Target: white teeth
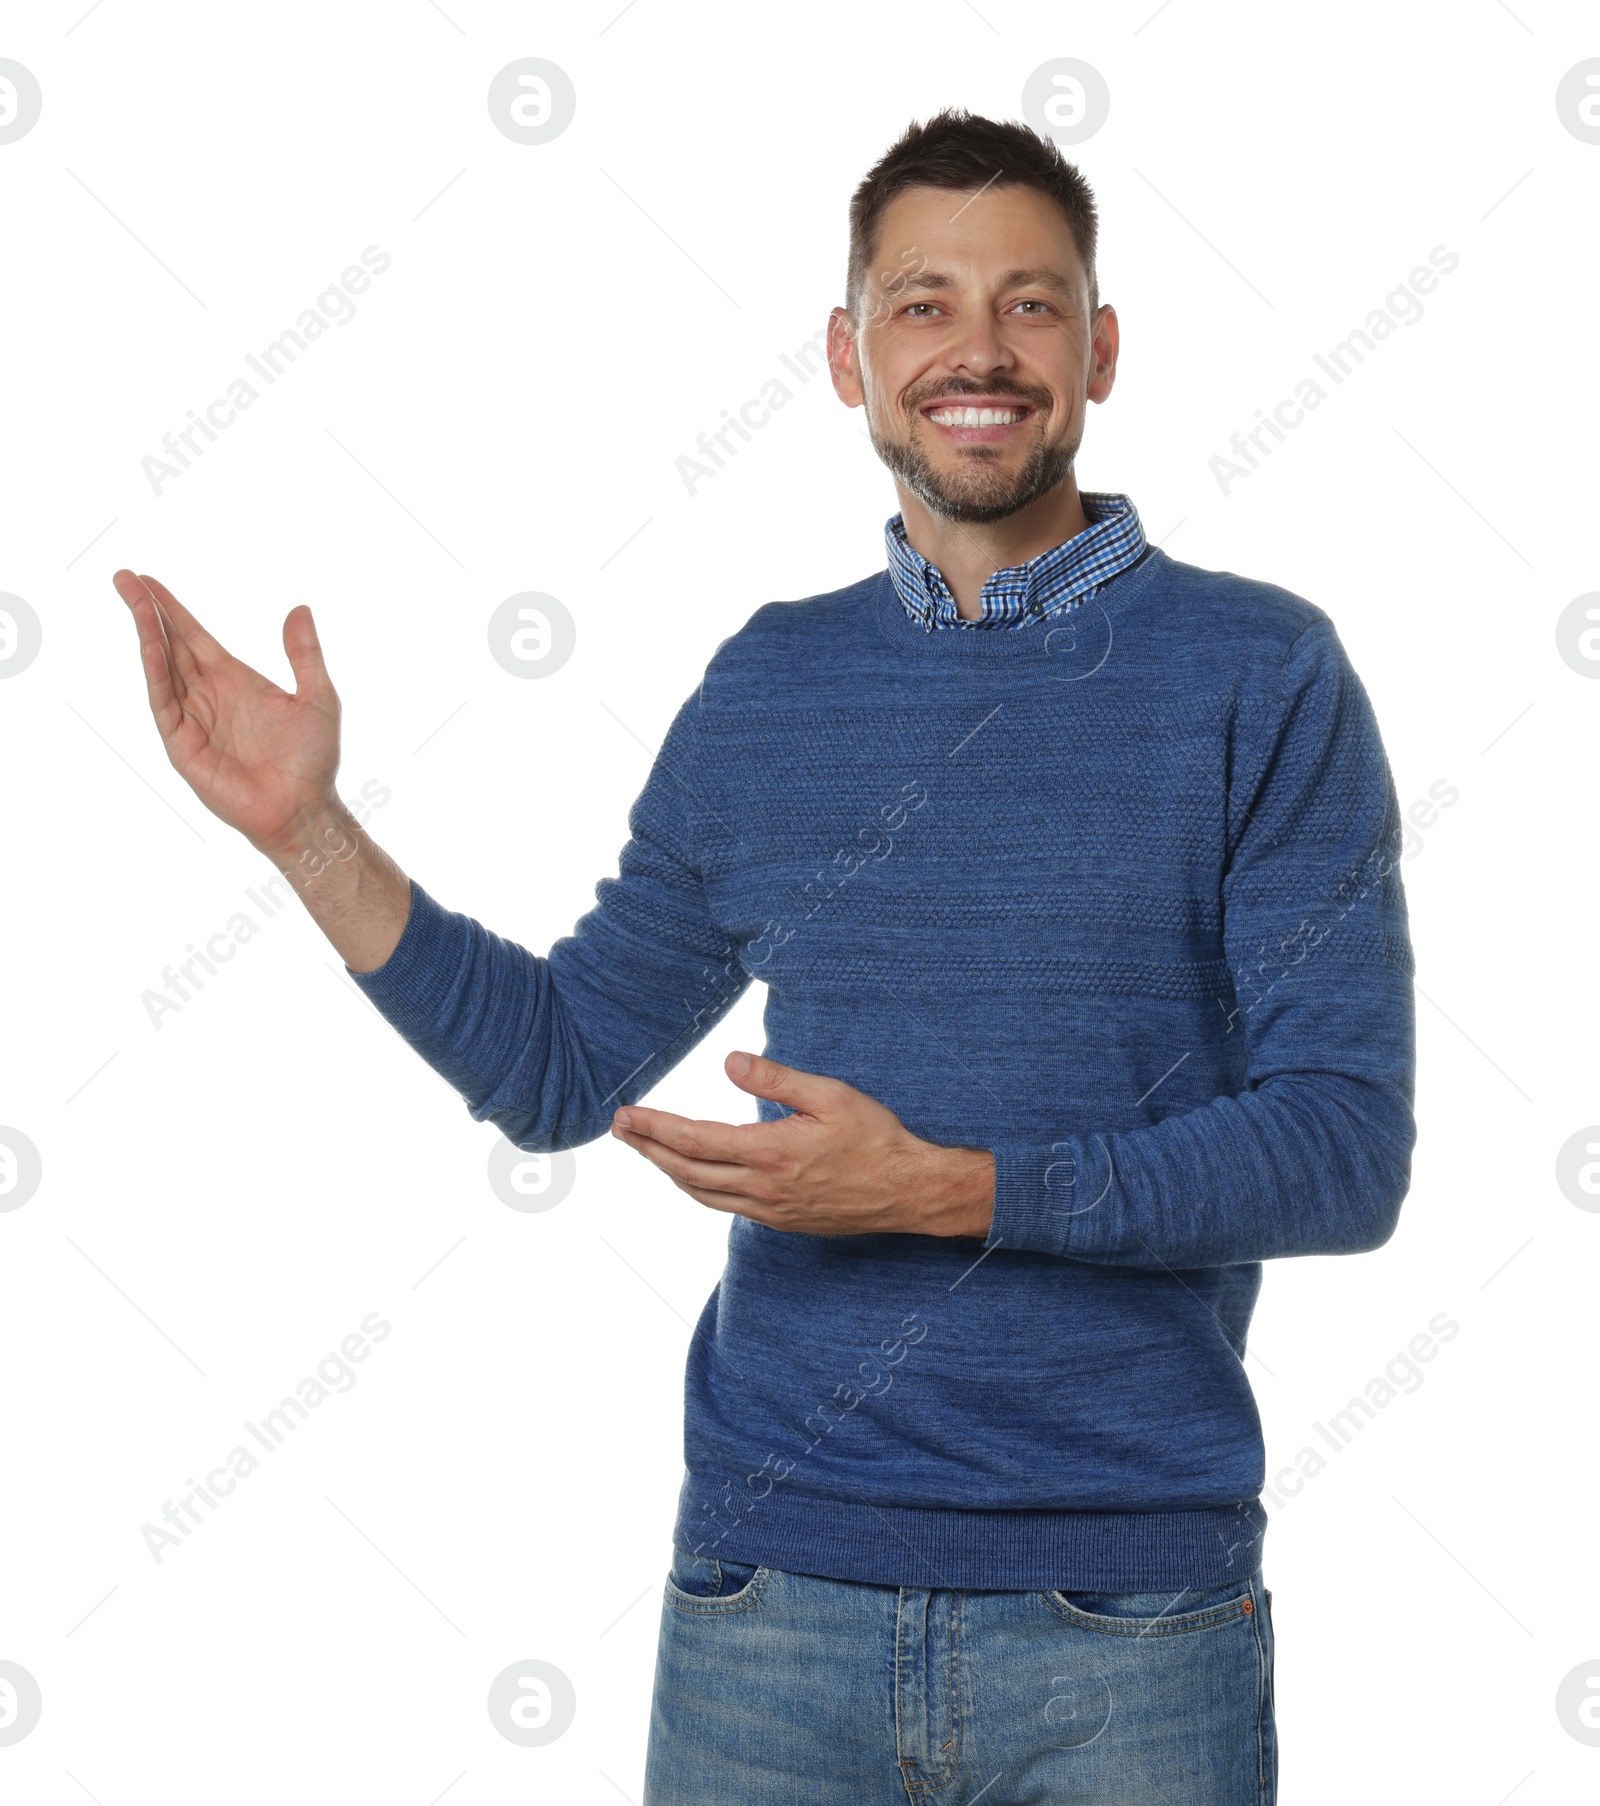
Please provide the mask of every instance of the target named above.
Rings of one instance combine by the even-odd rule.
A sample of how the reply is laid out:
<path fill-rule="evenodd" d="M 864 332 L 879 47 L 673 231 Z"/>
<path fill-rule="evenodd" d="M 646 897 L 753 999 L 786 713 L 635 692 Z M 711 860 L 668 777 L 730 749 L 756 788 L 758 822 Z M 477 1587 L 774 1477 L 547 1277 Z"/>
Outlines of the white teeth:
<path fill-rule="evenodd" d="M 1015 424 L 1022 416 L 1015 410 L 967 407 L 963 408 L 949 408 L 930 413 L 929 418 L 936 424 L 959 427 L 981 427 Z"/>

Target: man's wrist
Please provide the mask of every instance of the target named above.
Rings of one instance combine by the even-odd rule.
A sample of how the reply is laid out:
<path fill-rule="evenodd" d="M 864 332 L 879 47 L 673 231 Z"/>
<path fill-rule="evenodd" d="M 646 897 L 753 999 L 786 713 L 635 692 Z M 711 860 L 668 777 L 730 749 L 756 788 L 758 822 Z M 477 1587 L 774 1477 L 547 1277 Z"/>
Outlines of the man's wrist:
<path fill-rule="evenodd" d="M 930 1156 L 921 1189 L 920 1232 L 981 1240 L 988 1236 L 992 1220 L 995 1186 L 995 1159 L 989 1150 L 929 1144 Z"/>
<path fill-rule="evenodd" d="M 408 924 L 413 899 L 410 881 L 394 860 L 369 838 L 344 803 L 334 796 L 323 807 L 307 810 L 299 823 L 283 834 L 251 843 L 289 880 L 301 902 L 352 971 L 361 975 L 376 970 L 390 959 Z"/>
<path fill-rule="evenodd" d="M 348 861 L 360 851 L 361 837 L 360 827 L 342 800 L 335 795 L 322 804 L 307 810 L 287 833 L 256 844 L 256 848 L 301 891 L 334 866 Z"/>

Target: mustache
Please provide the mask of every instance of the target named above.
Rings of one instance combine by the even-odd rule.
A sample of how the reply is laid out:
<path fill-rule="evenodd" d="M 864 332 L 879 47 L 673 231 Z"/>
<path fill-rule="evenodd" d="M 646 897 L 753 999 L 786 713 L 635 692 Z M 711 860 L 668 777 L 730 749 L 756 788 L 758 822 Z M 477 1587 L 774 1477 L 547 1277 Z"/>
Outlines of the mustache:
<path fill-rule="evenodd" d="M 1040 413 L 1048 412 L 1052 404 L 1048 392 L 1028 388 L 1007 380 L 986 383 L 957 379 L 954 383 L 946 383 L 930 390 L 908 393 L 903 404 L 908 412 L 914 412 L 934 402 L 948 400 L 952 401 L 978 395 L 997 398 L 1005 397 L 1024 403 Z"/>

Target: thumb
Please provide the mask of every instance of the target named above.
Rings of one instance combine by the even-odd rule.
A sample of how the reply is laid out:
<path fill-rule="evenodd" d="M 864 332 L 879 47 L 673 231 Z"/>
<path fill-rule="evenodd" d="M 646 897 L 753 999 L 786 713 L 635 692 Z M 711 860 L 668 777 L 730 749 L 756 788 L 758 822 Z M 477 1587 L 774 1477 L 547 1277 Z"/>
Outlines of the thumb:
<path fill-rule="evenodd" d="M 310 692 L 331 692 L 332 688 L 309 605 L 301 604 L 290 611 L 283 625 L 283 644 L 295 677 L 297 694 L 304 695 Z"/>
<path fill-rule="evenodd" d="M 732 1082 L 747 1093 L 784 1104 L 797 1111 L 810 1115 L 822 1115 L 839 1088 L 838 1081 L 783 1065 L 767 1058 L 740 1051 L 732 1053 L 725 1060 L 725 1071 Z"/>

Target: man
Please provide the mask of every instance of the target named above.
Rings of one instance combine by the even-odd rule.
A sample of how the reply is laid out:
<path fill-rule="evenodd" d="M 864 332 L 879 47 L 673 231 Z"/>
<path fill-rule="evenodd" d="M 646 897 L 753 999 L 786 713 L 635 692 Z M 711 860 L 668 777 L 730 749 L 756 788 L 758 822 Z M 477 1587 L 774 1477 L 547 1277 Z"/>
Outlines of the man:
<path fill-rule="evenodd" d="M 155 579 L 116 574 L 139 627 L 152 705 L 172 761 L 206 803 L 284 869 L 372 1002 L 488 1121 L 530 1151 L 618 1136 L 704 1206 L 731 1214 L 727 1267 L 688 1350 L 686 1471 L 663 1614 L 645 1798 L 655 1806 L 913 1800 L 1234 1806 L 1276 1798 L 1271 1621 L 1261 1571 L 1263 1444 L 1242 1358 L 1264 1258 L 1371 1250 L 1391 1235 L 1410 1174 L 1413 1019 L 1396 800 L 1369 703 L 1324 612 L 1275 586 L 1181 564 L 1149 545 L 1126 496 L 1079 493 L 1074 470 L 1087 406 L 1112 392 L 1119 326 L 1097 294 L 1093 197 L 1054 146 L 1022 128 L 948 112 L 902 137 L 854 195 L 847 300 L 829 324 L 834 387 L 865 419 L 898 493 L 885 571 L 808 602 L 764 605 L 719 648 L 673 722 L 595 907 L 542 958 L 441 907 L 376 847 L 335 797 L 338 709 L 306 607 L 286 618 L 293 697 L 232 660 Z M 693 1122 L 637 1103 L 758 977 L 768 985 L 765 1055 L 729 1054 L 728 1077 L 758 1102 L 756 1123 Z"/>

